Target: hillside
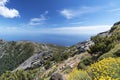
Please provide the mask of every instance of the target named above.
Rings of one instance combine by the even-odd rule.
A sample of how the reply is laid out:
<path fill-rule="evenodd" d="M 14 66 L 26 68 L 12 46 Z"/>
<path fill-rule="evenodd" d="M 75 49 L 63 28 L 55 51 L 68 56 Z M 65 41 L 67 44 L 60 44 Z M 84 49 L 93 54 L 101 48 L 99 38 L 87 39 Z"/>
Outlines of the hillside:
<path fill-rule="evenodd" d="M 43 56 L 40 55 L 43 55 L 47 57 L 48 56 L 50 56 L 54 53 L 58 51 L 66 49 L 64 48 L 66 47 L 59 46 L 48 44 L 43 44 L 27 41 L 20 41 L 16 42 L 12 41 L 9 42 L 1 40 L 0 43 L 0 74 L 7 70 L 13 70 L 17 67 L 22 63 L 33 55 L 40 54 L 38 58 Z"/>
<path fill-rule="evenodd" d="M 65 47 L 47 44 L 42 44 L 26 41 L 28 42 L 22 42 L 24 41 L 18 42 L 8 42 L 1 40 L 0 57 L 0 63 L 2 66 L 0 64 L 0 67 L 1 73 L 5 71 L 6 72 L 1 75 L 0 80 L 120 80 L 120 22 L 118 22 L 113 25 L 113 27 L 108 31 L 100 33 L 95 36 L 91 37 L 91 39 L 87 41 L 81 42 L 72 46 L 68 47 Z M 8 71 L 5 70 L 10 70 Z"/>

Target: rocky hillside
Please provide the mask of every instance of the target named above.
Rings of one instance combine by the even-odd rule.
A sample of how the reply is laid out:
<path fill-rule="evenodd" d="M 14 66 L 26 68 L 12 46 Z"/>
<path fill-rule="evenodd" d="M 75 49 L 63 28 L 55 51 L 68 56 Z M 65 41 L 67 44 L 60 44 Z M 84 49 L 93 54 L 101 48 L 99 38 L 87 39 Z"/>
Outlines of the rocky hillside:
<path fill-rule="evenodd" d="M 44 58 L 51 57 L 51 55 L 57 51 L 63 50 L 66 48 L 64 47 L 55 45 L 47 44 L 43 44 L 27 41 L 17 41 L 19 42 L 12 41 L 8 42 L 3 40 L 0 40 L 0 73 L 2 73 L 7 70 L 13 70 L 17 67 L 22 63 L 27 60 L 28 59 L 28 61 L 27 63 L 24 63 L 23 67 L 20 68 L 23 68 L 24 67 L 24 69 L 29 68 L 30 65 L 30 63 L 31 63 L 36 60 L 36 59 L 44 56 Z M 24 66 L 29 65 L 28 67 L 26 67 Z M 27 58 L 30 58 L 31 56 L 31 59 L 29 59 Z"/>
<path fill-rule="evenodd" d="M 22 64 L 19 65 L 17 69 L 14 70 L 26 69 L 24 70 L 40 67 L 44 67 L 46 63 L 46 67 L 48 68 L 51 66 L 48 64 L 51 64 L 63 61 L 70 57 L 72 57 L 76 55 L 80 54 L 87 51 L 89 48 L 89 46 L 93 44 L 93 42 L 89 40 L 88 41 L 80 42 L 75 45 L 68 47 L 65 48 L 67 49 L 61 50 L 59 48 L 59 52 L 58 50 L 48 51 L 50 50 L 42 51 L 41 51 L 33 55 L 22 63 Z"/>
<path fill-rule="evenodd" d="M 63 79 L 70 80 L 118 80 L 120 79 L 119 75 L 120 67 L 120 41 L 120 22 L 116 22 L 113 26 L 109 31 L 103 32 L 98 34 L 98 35 L 91 37 L 91 39 L 87 41 L 81 42 L 69 47 L 65 47 L 47 44 L 40 44 L 32 42 L 26 41 L 27 42 L 22 41 L 18 42 L 8 42 L 1 40 L 0 55 L 0 63 L 0 67 L 1 73 L 7 70 L 12 70 L 12 72 L 8 71 L 1 76 L 0 80 L 31 80 L 65 80 Z M 110 72 L 110 71 L 114 72 L 114 74 Z"/>
<path fill-rule="evenodd" d="M 17 41 L 19 42 L 12 41 L 8 42 L 3 40 L 0 40 L 0 62 L 1 64 L 0 69 L 0 73 L 2 73 L 7 70 L 15 70 L 13 69 L 18 70 L 23 69 L 25 70 L 34 68 L 41 67 L 45 66 L 45 63 L 47 67 L 48 63 L 48 60 L 51 60 L 52 63 L 65 60 L 66 59 L 69 57 L 71 57 L 77 54 L 79 54 L 86 51 L 88 48 L 92 43 L 93 42 L 89 41 L 81 42 L 77 44 L 70 47 L 66 47 L 54 45 L 48 44 L 43 44 L 27 41 Z M 60 58 L 62 59 L 58 60 L 56 59 L 59 59 Z M 62 58 L 60 57 L 64 57 Z M 59 55 L 56 55 L 57 54 Z M 17 67 L 19 68 L 16 68 Z"/>

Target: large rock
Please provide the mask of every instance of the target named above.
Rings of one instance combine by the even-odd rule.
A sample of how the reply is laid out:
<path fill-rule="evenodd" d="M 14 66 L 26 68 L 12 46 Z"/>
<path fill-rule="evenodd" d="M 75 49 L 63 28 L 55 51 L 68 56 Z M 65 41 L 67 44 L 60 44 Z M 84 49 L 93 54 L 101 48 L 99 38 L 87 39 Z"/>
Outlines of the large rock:
<path fill-rule="evenodd" d="M 51 76 L 50 80 L 65 80 L 62 74 L 58 73 L 53 73 Z"/>

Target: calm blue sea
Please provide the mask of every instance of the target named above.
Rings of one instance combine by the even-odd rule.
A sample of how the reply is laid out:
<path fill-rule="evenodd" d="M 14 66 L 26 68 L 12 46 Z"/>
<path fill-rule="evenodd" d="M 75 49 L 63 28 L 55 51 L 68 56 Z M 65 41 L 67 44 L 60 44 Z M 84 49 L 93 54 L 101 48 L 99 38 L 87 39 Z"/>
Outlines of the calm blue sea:
<path fill-rule="evenodd" d="M 18 35 L 20 36 L 12 35 L 0 35 L 0 39 L 3 39 L 9 41 L 16 41 L 25 40 L 38 42 L 43 43 L 47 43 L 60 45 L 65 46 L 70 46 L 82 41 L 88 40 L 91 36 L 94 36 L 92 35 L 64 35 L 50 34 L 41 34 L 39 35 Z"/>

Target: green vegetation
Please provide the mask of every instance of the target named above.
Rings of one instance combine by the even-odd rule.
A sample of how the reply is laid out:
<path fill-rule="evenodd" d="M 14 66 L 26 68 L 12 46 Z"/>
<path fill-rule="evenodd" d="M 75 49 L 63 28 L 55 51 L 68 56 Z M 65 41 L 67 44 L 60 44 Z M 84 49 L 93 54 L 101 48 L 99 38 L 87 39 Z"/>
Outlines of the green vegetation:
<path fill-rule="evenodd" d="M 120 78 L 120 58 L 107 58 L 105 59 L 104 59 L 100 61 L 95 63 L 88 67 L 84 70 L 73 69 L 73 71 L 69 73 L 67 77 L 65 78 L 68 80 L 119 80 Z M 42 76 L 39 76 L 39 69 L 33 69 L 35 70 L 31 70 L 25 71 L 21 70 L 13 72 L 10 72 L 8 71 L 1 76 L 0 79 L 1 80 L 33 80 L 34 78 L 38 78 L 38 80 L 49 80 L 49 78 L 41 79 L 40 77 Z"/>
<path fill-rule="evenodd" d="M 92 79 L 88 74 L 86 71 L 74 69 L 69 75 L 68 74 L 67 80 L 92 80 Z"/>
<path fill-rule="evenodd" d="M 16 43 L 14 42 L 10 42 L 9 45 L 5 46 L 5 51 L 7 52 L 3 53 L 8 55 L 4 55 L 1 59 L 0 57 L 0 74 L 7 70 L 12 70 L 16 68 L 16 67 L 27 59 L 34 54 L 34 49 L 33 45 L 29 43 L 21 44 L 16 45 Z"/>
<path fill-rule="evenodd" d="M 7 71 L 11 71 L 13 70 L 26 60 L 33 55 L 33 54 L 38 53 L 41 51 L 48 51 L 48 49 L 54 52 L 61 51 L 65 49 L 65 47 L 61 46 L 52 45 L 48 44 L 42 44 L 26 41 L 17 42 L 11 41 L 13 42 L 5 42 L 8 43 L 4 46 L 3 47 L 3 51 L 0 52 L 0 55 L 5 54 L 1 57 L 3 58 L 0 58 L 0 76 L 3 72 Z M 46 61 L 46 68 L 48 68 L 50 63 L 50 61 Z M 5 43 L 4 44 L 1 40 L 0 44 L 2 45 L 6 44 Z"/>
<path fill-rule="evenodd" d="M 107 58 L 100 61 L 94 64 L 93 64 L 89 67 L 88 67 L 87 71 L 91 76 L 93 79 L 97 80 L 101 78 L 102 77 L 107 77 L 107 76 L 112 78 L 113 79 L 120 79 L 120 57 L 118 58 Z"/>
<path fill-rule="evenodd" d="M 119 44 L 120 38 L 120 25 L 117 25 L 113 26 L 108 34 L 103 36 L 99 35 L 92 37 L 91 39 L 94 43 L 90 48 L 88 51 L 92 56 L 90 57 L 88 56 L 84 58 L 80 61 L 78 65 L 78 69 L 83 69 L 88 72 L 89 76 L 93 79 L 91 80 L 120 80 L 120 53 L 120 42 Z M 92 64 L 91 66 L 86 66 L 89 65 Z M 74 79 L 72 80 L 76 80 L 78 79 Z M 78 75 L 73 75 L 76 76 Z M 80 80 L 82 80 L 81 78 Z M 98 61 L 100 62 L 97 62 Z"/>
<path fill-rule="evenodd" d="M 98 60 L 110 57 L 119 57 L 119 53 L 118 52 L 120 48 L 119 49 L 120 45 L 119 43 L 120 39 L 120 25 L 116 25 L 112 27 L 110 31 L 109 31 L 107 35 L 101 36 L 100 35 L 100 34 L 91 38 L 91 39 L 94 43 L 95 44 L 89 47 L 91 48 L 87 51 L 92 55 L 93 62 L 96 62 Z"/>
<path fill-rule="evenodd" d="M 103 33 L 93 37 L 91 39 L 94 43 L 95 44 L 91 45 L 88 51 L 90 54 L 86 56 L 86 55 L 81 59 L 77 67 L 77 69 L 73 69 L 69 66 L 68 68 L 68 66 L 62 71 L 61 72 L 69 75 L 65 78 L 68 80 L 120 80 L 120 25 L 114 25 L 111 29 L 111 30 L 106 33 Z M 61 46 L 57 46 L 49 44 L 49 49 L 54 52 L 52 56 L 53 57 L 46 58 L 46 59 L 42 67 L 46 68 L 44 69 L 40 68 L 36 69 L 36 66 L 34 69 L 28 70 L 22 70 L 11 72 L 7 71 L 7 72 L 4 71 L 8 70 L 12 70 L 16 68 L 16 67 L 27 59 L 31 56 L 37 51 L 41 51 L 48 50 L 48 49 L 45 44 L 42 44 L 42 46 L 34 44 L 29 43 L 23 43 L 19 44 L 15 42 L 9 42 L 7 46 L 4 47 L 3 52 L 6 54 L 0 54 L 1 57 L 2 55 L 2 58 L 0 58 L 0 74 L 4 72 L 6 72 L 0 76 L 0 80 L 32 80 L 36 78 L 38 78 L 38 80 L 49 80 L 51 74 L 55 72 L 57 69 L 58 68 L 54 65 L 57 63 L 62 62 L 70 57 L 72 57 L 80 52 L 79 51 L 75 46 L 73 46 L 69 47 L 66 51 L 65 48 Z M 43 46 L 46 48 L 45 50 L 43 47 Z M 45 73 L 43 72 L 44 70 L 45 72 Z M 2 44 L 1 42 L 0 44 Z"/>
<path fill-rule="evenodd" d="M 52 59 L 51 57 L 51 61 L 60 62 L 61 60 L 61 53 L 60 52 L 56 52 L 55 54 L 54 52 Z"/>
<path fill-rule="evenodd" d="M 91 56 L 87 56 L 83 58 L 79 63 L 77 67 L 79 69 L 86 69 L 86 67 L 90 65 L 92 63 L 92 59 Z"/>
<path fill-rule="evenodd" d="M 114 47 L 116 41 L 115 36 L 107 37 L 109 36 L 100 37 L 102 36 L 94 36 L 96 37 L 92 37 L 92 41 L 94 42 L 94 45 L 91 46 L 89 52 L 89 53 L 93 54 L 97 54 L 101 55 L 106 52 L 107 52 Z"/>
<path fill-rule="evenodd" d="M 105 53 L 98 58 L 98 60 L 101 60 L 105 58 L 114 57 L 120 57 L 120 44 L 117 44 L 114 48 L 109 51 L 110 52 Z"/>
<path fill-rule="evenodd" d="M 63 72 L 63 73 L 67 74 L 71 72 L 72 70 L 73 69 L 69 66 L 70 67 L 66 67 Z"/>
<path fill-rule="evenodd" d="M 120 80 L 120 57 L 118 58 L 107 58 L 95 63 L 90 66 L 85 70 L 78 70 L 76 69 L 74 70 L 68 75 L 67 80 Z"/>
<path fill-rule="evenodd" d="M 28 71 L 21 70 L 14 72 L 10 72 L 8 71 L 3 74 L 0 78 L 0 80 L 33 80 L 35 77 L 36 71 Z"/>

